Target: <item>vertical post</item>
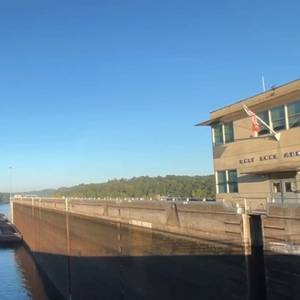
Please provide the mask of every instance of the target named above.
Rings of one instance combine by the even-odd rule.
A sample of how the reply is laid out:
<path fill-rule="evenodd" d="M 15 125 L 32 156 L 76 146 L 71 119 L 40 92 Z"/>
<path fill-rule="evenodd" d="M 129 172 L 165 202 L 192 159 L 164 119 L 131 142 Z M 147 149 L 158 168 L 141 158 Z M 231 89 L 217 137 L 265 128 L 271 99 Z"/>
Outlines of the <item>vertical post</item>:
<path fill-rule="evenodd" d="M 247 204 L 247 200 L 248 199 L 244 198 L 244 202 L 245 212 L 248 212 L 249 208 Z"/>
<path fill-rule="evenodd" d="M 262 74 L 262 82 L 263 92 L 265 92 L 266 91 L 265 82 L 264 76 Z"/>
<path fill-rule="evenodd" d="M 11 223 L 14 223 L 14 210 L 13 201 L 11 197 L 10 198 L 10 219 Z"/>
<path fill-rule="evenodd" d="M 72 298 L 72 291 L 71 264 L 70 242 L 70 238 L 69 219 L 69 200 L 66 196 L 65 201 L 65 213 L 66 231 L 66 249 L 67 263 L 68 281 L 68 299 L 71 300 Z"/>
<path fill-rule="evenodd" d="M 289 124 L 288 111 L 287 105 L 284 105 L 284 110 L 285 118 L 286 130 L 290 129 L 289 128 Z"/>
<path fill-rule="evenodd" d="M 296 180 L 295 179 L 296 183 L 295 181 L 296 192 L 298 197 L 300 196 L 300 172 L 298 171 L 295 178 Z"/>
<path fill-rule="evenodd" d="M 249 215 L 245 213 L 243 214 L 242 215 L 243 234 L 243 241 L 245 250 L 245 254 L 248 255 L 250 251 L 251 243 L 250 232 L 250 228 Z"/>
<path fill-rule="evenodd" d="M 283 180 L 280 180 L 280 185 L 281 193 L 280 191 L 281 197 L 281 203 L 284 203 L 284 185 Z"/>
<path fill-rule="evenodd" d="M 39 198 L 39 218 L 41 218 L 41 198 Z"/>
<path fill-rule="evenodd" d="M 69 207 L 68 198 L 65 198 L 65 211 L 68 212 L 69 211 Z"/>
<path fill-rule="evenodd" d="M 31 197 L 31 208 L 32 216 L 34 216 L 34 199 L 35 198 Z"/>

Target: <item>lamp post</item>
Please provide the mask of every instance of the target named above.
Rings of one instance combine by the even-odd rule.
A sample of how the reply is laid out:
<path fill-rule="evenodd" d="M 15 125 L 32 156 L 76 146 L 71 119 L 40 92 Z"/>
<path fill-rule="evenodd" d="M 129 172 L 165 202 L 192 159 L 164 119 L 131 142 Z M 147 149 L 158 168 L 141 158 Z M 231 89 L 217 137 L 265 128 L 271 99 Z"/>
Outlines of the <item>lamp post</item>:
<path fill-rule="evenodd" d="M 13 214 L 13 205 L 11 197 L 12 191 L 12 166 L 9 166 L 9 194 L 10 210 L 10 220 L 13 224 L 14 221 Z"/>
<path fill-rule="evenodd" d="M 12 166 L 9 166 L 9 199 L 11 199 L 12 189 L 12 168 L 13 170 Z"/>

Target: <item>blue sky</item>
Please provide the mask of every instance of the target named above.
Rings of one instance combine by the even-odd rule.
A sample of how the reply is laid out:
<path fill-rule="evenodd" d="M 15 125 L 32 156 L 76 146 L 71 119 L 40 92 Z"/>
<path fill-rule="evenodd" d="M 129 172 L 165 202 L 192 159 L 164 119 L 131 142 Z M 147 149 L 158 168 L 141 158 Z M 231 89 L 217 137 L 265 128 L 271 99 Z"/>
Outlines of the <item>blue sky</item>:
<path fill-rule="evenodd" d="M 300 5 L 299 1 L 257 1 L 253 0 L 219 1 L 194 1 L 118 0 L 27 1 L 16 0 L 0 2 L 0 97 L 1 101 L 0 136 L 0 191 L 9 191 L 9 166 L 13 166 L 12 177 L 13 191 L 19 191 L 71 185 L 86 182 L 99 182 L 114 178 L 148 175 L 184 174 L 191 175 L 212 173 L 210 129 L 193 127 L 196 122 L 207 119 L 211 110 L 262 91 L 260 75 L 264 74 L 267 87 L 281 84 L 300 77 L 299 42 Z"/>

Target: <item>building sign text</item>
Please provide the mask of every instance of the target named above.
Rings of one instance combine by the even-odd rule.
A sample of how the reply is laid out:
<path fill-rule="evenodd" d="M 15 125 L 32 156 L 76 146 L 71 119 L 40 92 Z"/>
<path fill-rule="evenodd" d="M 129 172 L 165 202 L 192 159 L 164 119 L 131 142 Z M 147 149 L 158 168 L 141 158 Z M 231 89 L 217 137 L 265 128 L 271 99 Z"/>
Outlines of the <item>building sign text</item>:
<path fill-rule="evenodd" d="M 266 155 L 262 155 L 258 157 L 258 161 L 267 161 L 274 160 L 278 158 L 276 154 L 268 154 Z M 300 157 L 300 149 L 299 151 L 295 151 L 287 152 L 283 154 L 283 158 L 286 159 L 296 157 Z M 255 157 L 252 157 L 248 158 L 240 159 L 239 162 L 241 164 L 246 164 L 255 163 L 256 159 Z"/>

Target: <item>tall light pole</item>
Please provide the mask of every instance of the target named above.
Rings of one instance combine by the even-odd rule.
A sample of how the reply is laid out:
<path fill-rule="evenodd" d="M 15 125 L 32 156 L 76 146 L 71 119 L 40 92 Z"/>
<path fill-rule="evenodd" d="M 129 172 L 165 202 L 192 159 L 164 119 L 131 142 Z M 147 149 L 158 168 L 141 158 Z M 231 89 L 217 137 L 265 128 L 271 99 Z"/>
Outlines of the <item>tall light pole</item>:
<path fill-rule="evenodd" d="M 12 189 L 12 173 L 13 167 L 11 166 L 9 166 L 9 199 L 11 199 Z"/>
<path fill-rule="evenodd" d="M 13 224 L 14 221 L 13 212 L 13 203 L 11 198 L 12 190 L 12 169 L 13 169 L 11 165 L 9 168 L 9 195 L 10 211 L 10 220 Z"/>

